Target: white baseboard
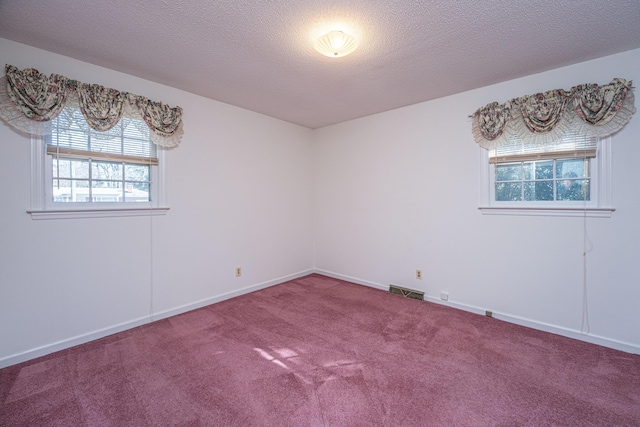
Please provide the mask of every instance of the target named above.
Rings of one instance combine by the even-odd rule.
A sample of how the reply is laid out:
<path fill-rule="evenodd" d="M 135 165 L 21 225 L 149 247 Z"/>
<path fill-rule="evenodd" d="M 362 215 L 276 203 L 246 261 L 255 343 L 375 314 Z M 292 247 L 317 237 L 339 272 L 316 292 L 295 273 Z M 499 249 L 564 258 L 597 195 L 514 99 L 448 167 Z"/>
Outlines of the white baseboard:
<path fill-rule="evenodd" d="M 300 272 L 267 281 L 167 310 L 156 313 L 151 317 L 147 316 L 63 340 L 0 359 L 0 369 L 101 338 L 158 320 L 163 319 L 242 295 L 302 277 L 314 273 L 382 290 L 388 291 L 389 286 L 321 269 L 309 269 Z M 499 320 L 599 345 L 634 354 L 640 354 L 640 346 L 591 334 L 585 334 L 579 331 L 561 327 L 494 311 L 492 316 Z M 431 302 L 474 313 L 484 315 L 485 309 L 451 301 L 443 301 L 435 297 L 425 296 L 425 300 Z"/>
<path fill-rule="evenodd" d="M 30 360 L 82 344 L 139 326 L 149 323 L 149 318 L 146 316 L 141 318 L 136 319 L 98 330 L 46 345 L 0 359 L 0 369 Z"/>
<path fill-rule="evenodd" d="M 112 326 L 46 345 L 17 354 L 5 357 L 0 359 L 0 369 L 20 363 L 55 352 L 59 351 L 137 327 L 142 325 L 197 309 L 212 304 L 292 280 L 314 273 L 313 268 L 267 281 L 250 286 L 184 305 L 157 313 L 150 317 L 146 316 Z"/>
<path fill-rule="evenodd" d="M 640 346 L 625 342 L 591 334 L 571 329 L 536 321 L 516 316 L 492 311 L 492 317 L 496 319 L 542 331 L 614 349 L 634 354 L 640 354 Z M 389 284 L 385 285 L 321 269 L 314 269 L 313 272 L 319 274 L 353 283 L 388 291 L 389 289 Z M 485 315 L 485 309 L 449 300 L 445 301 L 435 297 L 425 295 L 425 301 L 447 306 L 458 309 L 482 315 Z"/>
<path fill-rule="evenodd" d="M 267 281 L 229 292 L 181 306 L 153 314 L 153 321 L 159 320 L 177 315 L 213 304 L 219 302 L 256 291 L 302 277 L 313 273 L 314 269 L 310 269 L 299 272 Z"/>
<path fill-rule="evenodd" d="M 375 288 L 387 291 L 389 290 L 389 285 L 384 285 L 350 276 L 345 275 L 325 270 L 319 269 L 314 269 L 313 272 L 319 274 L 330 277 L 346 281 L 353 283 Z"/>

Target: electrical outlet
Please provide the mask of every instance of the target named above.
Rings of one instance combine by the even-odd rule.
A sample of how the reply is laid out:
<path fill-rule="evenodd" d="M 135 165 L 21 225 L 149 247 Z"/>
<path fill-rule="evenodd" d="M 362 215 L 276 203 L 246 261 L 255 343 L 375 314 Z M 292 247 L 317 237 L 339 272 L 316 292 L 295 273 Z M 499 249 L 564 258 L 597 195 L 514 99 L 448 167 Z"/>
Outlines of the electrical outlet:
<path fill-rule="evenodd" d="M 448 301 L 449 296 L 447 292 L 442 292 L 440 296 L 441 300 L 446 301 Z"/>
<path fill-rule="evenodd" d="M 422 279 L 422 271 L 419 269 L 417 269 L 416 272 L 416 279 Z"/>
<path fill-rule="evenodd" d="M 236 276 L 236 277 L 240 277 L 242 275 L 242 271 L 241 267 L 236 267 L 236 274 L 235 272 Z"/>

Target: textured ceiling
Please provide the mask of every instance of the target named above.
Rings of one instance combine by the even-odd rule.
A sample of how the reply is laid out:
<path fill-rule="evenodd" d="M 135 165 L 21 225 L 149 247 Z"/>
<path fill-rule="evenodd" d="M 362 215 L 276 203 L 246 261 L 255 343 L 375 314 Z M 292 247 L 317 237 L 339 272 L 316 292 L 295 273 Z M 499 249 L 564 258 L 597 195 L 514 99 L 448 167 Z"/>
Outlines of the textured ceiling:
<path fill-rule="evenodd" d="M 560 0 L 542 1 L 520 0 L 244 0 L 0 0 L 0 37 L 5 38 L 154 81 L 311 128 L 316 128 L 627 50 L 640 48 L 640 0 Z M 350 55 L 339 59 L 323 57 L 312 48 L 314 37 L 333 29 L 342 29 L 358 37 L 360 48 Z M 40 70 L 48 74 L 57 70 Z"/>

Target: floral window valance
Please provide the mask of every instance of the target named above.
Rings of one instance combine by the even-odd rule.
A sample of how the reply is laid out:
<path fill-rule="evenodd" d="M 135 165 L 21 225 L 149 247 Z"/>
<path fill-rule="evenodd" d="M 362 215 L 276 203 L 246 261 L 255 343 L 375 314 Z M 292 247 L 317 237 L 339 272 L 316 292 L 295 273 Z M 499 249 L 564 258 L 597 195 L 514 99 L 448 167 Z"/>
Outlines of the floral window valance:
<path fill-rule="evenodd" d="M 100 132 L 105 132 L 114 127 L 122 117 L 142 119 L 149 129 L 152 142 L 162 147 L 174 147 L 179 144 L 183 133 L 181 107 L 172 108 L 160 102 L 153 101 L 144 97 L 94 84 L 82 83 L 57 74 L 52 74 L 48 77 L 32 68 L 20 70 L 13 66 L 5 65 L 5 77 L 0 78 L 0 117 L 11 126 L 21 131 L 34 135 L 46 135 L 52 132 L 52 121 L 62 113 L 65 107 L 78 107 L 90 128 Z"/>
<path fill-rule="evenodd" d="M 501 104 L 494 102 L 478 109 L 472 116 L 472 131 L 475 141 L 484 149 L 493 149 L 503 145 L 515 135 L 530 143 L 539 144 L 548 144 L 558 140 L 568 132 L 576 132 L 589 136 L 605 137 L 618 131 L 628 123 L 635 111 L 632 82 L 617 78 L 606 85 L 586 84 L 576 86 L 567 91 L 559 89 L 513 99 Z"/>

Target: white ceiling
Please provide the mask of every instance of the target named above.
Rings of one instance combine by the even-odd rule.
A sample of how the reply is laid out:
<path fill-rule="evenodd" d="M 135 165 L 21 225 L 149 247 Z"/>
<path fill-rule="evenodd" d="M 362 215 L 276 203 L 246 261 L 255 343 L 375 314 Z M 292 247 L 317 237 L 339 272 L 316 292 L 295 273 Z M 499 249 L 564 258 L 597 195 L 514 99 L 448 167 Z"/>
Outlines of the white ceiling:
<path fill-rule="evenodd" d="M 316 128 L 528 75 L 563 66 L 640 47 L 640 0 L 297 0 L 0 0 L 0 37 L 5 38 L 154 81 L 311 128 Z M 351 33 L 359 39 L 359 48 L 349 56 L 335 59 L 322 56 L 313 49 L 314 37 L 337 28 Z"/>

